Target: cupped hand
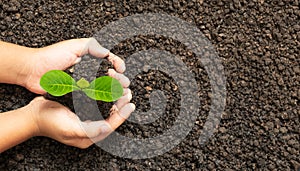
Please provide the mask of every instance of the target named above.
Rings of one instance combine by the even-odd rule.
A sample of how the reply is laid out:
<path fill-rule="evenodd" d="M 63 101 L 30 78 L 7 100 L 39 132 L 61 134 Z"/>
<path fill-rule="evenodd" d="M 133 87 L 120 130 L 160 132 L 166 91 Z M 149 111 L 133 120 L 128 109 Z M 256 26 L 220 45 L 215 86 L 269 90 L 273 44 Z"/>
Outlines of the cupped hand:
<path fill-rule="evenodd" d="M 86 148 L 94 143 L 102 140 L 106 137 L 122 124 L 129 116 L 133 112 L 135 108 L 134 104 L 130 103 L 129 102 L 131 98 L 131 92 L 129 89 L 125 89 L 123 97 L 121 97 L 113 107 L 110 114 L 109 118 L 105 120 L 95 121 L 86 121 L 82 122 L 77 115 L 72 112 L 66 107 L 56 102 L 44 99 L 43 97 L 38 97 L 33 100 L 29 105 L 30 106 L 37 129 L 35 133 L 36 136 L 44 136 L 49 137 L 67 145 L 82 148 Z"/>
<path fill-rule="evenodd" d="M 38 94 L 44 94 L 45 92 L 40 86 L 39 82 L 42 75 L 51 70 L 64 70 L 80 61 L 82 56 L 86 54 L 90 54 L 95 57 L 102 58 L 108 57 L 107 58 L 113 65 L 115 70 L 110 70 L 109 75 L 117 79 L 125 79 L 126 84 L 129 84 L 129 80 L 122 74 L 125 70 L 125 64 L 123 60 L 117 56 L 110 52 L 99 44 L 94 38 L 82 38 L 80 39 L 73 39 L 64 41 L 42 48 L 37 49 L 30 59 L 27 63 L 30 67 L 26 67 L 26 72 L 27 78 L 24 79 L 24 86 L 31 91 Z"/>
<path fill-rule="evenodd" d="M 54 139 L 65 144 L 81 148 L 85 148 L 96 142 L 100 141 L 106 137 L 123 123 L 135 109 L 135 104 L 129 103 L 132 97 L 131 92 L 128 88 L 130 82 L 128 78 L 122 74 L 126 70 L 124 61 L 103 47 L 93 38 L 84 38 L 80 39 L 73 39 L 57 43 L 53 45 L 38 49 L 29 61 L 29 67 L 26 67 L 27 78 L 24 79 L 26 88 L 35 93 L 42 94 L 46 92 L 39 86 L 40 79 L 45 72 L 52 70 L 63 70 L 79 62 L 82 55 L 89 54 L 99 58 L 107 58 L 113 65 L 115 69 L 109 69 L 108 75 L 115 78 L 120 81 L 124 89 L 124 94 L 113 106 L 111 110 L 111 114 L 108 119 L 99 121 L 86 121 L 82 122 L 77 115 L 64 106 L 56 102 L 47 100 L 42 97 L 35 98 L 29 105 L 33 112 L 36 124 L 38 129 L 35 135 L 46 136 Z"/>

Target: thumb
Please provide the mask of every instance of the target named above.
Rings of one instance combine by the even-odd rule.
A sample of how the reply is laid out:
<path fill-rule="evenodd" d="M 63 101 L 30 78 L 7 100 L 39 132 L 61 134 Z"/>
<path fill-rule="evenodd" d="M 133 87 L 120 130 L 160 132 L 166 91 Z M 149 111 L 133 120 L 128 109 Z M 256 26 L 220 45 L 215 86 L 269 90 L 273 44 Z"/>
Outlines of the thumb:
<path fill-rule="evenodd" d="M 99 136 L 101 134 L 109 134 L 112 130 L 112 128 L 104 121 L 94 121 L 90 122 L 82 122 L 81 124 L 82 128 L 86 135 L 86 137 L 91 138 L 93 138 Z"/>
<path fill-rule="evenodd" d="M 40 95 L 46 94 L 46 91 L 39 85 L 41 84 L 34 84 L 33 86 L 27 87 L 26 88 L 32 92 L 36 93 L 37 94 L 42 94 Z"/>
<path fill-rule="evenodd" d="M 83 46 L 78 56 L 82 56 L 88 54 L 90 54 L 96 57 L 101 58 L 107 57 L 109 54 L 109 50 L 103 47 L 99 44 L 95 38 L 82 38 L 77 40 L 81 41 L 81 45 Z"/>

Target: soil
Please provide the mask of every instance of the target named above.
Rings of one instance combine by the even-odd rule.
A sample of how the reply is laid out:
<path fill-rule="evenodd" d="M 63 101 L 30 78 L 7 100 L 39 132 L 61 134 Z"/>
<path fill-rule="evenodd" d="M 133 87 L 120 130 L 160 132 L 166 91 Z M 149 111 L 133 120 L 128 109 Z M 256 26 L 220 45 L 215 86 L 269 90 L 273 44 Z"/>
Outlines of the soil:
<path fill-rule="evenodd" d="M 199 63 L 194 54 L 189 52 L 180 42 L 163 36 L 143 35 L 133 37 L 118 44 L 111 51 L 125 59 L 132 53 L 151 48 L 155 48 L 168 51 L 173 54 L 180 56 L 182 60 L 194 72 L 199 87 L 200 111 L 192 130 L 184 140 L 167 153 L 148 159 L 128 159 L 115 156 L 94 145 L 85 150 L 67 146 L 45 137 L 36 137 L 29 140 L 0 154 L 0 170 L 229 170 L 300 170 L 300 129 L 299 125 L 300 111 L 299 103 L 300 91 L 300 59 L 299 55 L 300 43 L 300 13 L 298 0 L 258 0 L 248 1 L 229 0 L 213 1 L 195 0 L 188 1 L 178 0 L 153 0 L 149 1 L 121 0 L 102 1 L 92 0 L 72 1 L 54 0 L 48 1 L 0 0 L 0 39 L 6 41 L 29 47 L 43 47 L 60 41 L 74 38 L 91 37 L 104 26 L 123 17 L 150 12 L 155 13 L 162 13 L 178 17 L 197 26 L 213 45 L 222 61 L 225 70 L 227 95 L 226 100 L 226 107 L 222 115 L 221 121 L 212 137 L 203 145 L 199 145 L 198 139 L 208 114 L 211 101 L 211 96 L 209 79 L 203 65 Z M 136 76 L 130 87 L 133 91 L 133 101 L 137 106 L 137 112 L 148 111 L 150 107 L 149 97 L 153 90 L 161 90 L 168 100 L 165 115 L 152 123 L 141 125 L 127 121 L 117 130 L 121 134 L 129 137 L 146 138 L 155 136 L 162 133 L 173 124 L 178 114 L 180 95 L 174 80 L 165 73 L 144 68 L 142 73 Z M 29 103 L 36 95 L 19 86 L 0 84 L 0 113 L 22 107 Z M 83 94 L 69 94 L 60 99 L 55 99 L 74 110 L 72 99 L 81 98 Z M 104 118 L 108 116 L 107 112 L 111 104 L 98 103 L 101 109 Z M 110 64 L 106 63 L 99 75 L 105 71 Z M 86 119 L 92 116 L 83 115 L 79 112 L 81 118 Z M 89 65 L 83 61 L 82 65 Z"/>

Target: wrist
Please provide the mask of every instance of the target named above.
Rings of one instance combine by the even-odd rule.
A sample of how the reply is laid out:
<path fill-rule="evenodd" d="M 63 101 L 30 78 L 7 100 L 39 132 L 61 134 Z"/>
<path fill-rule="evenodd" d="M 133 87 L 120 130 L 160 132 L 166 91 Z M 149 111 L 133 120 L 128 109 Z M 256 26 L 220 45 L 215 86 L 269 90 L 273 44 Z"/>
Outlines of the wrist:
<path fill-rule="evenodd" d="M 21 57 L 17 59 L 16 64 L 17 62 L 17 70 L 15 76 L 16 74 L 16 79 L 14 84 L 21 85 L 19 86 L 27 87 L 28 81 L 29 81 L 33 71 L 32 71 L 36 66 L 34 65 L 35 61 L 35 59 L 38 53 L 38 49 L 34 48 L 30 48 L 24 47 L 23 53 Z"/>
<path fill-rule="evenodd" d="M 28 105 L 27 106 L 14 110 L 2 113 L 0 113 L 0 123 L 1 127 L 0 136 L 1 141 L 0 142 L 0 153 L 14 146 L 23 142 L 32 137 L 37 135 L 38 131 L 38 129 L 35 122 L 33 117 L 32 116 L 33 112 L 31 107 L 32 106 Z"/>
<path fill-rule="evenodd" d="M 31 102 L 26 106 L 25 106 L 19 110 L 23 110 L 23 112 L 26 117 L 26 121 L 28 124 L 27 129 L 28 127 L 30 137 L 39 136 L 40 136 L 40 130 L 38 124 L 38 117 L 39 113 L 38 109 L 38 105 L 36 101 L 37 100 L 34 100 Z"/>
<path fill-rule="evenodd" d="M 0 82 L 3 83 L 14 84 L 23 85 L 25 81 L 24 81 L 28 75 L 30 67 L 31 57 L 34 53 L 35 53 L 36 49 L 26 47 L 0 41 L 0 49 L 1 53 L 0 58 Z"/>

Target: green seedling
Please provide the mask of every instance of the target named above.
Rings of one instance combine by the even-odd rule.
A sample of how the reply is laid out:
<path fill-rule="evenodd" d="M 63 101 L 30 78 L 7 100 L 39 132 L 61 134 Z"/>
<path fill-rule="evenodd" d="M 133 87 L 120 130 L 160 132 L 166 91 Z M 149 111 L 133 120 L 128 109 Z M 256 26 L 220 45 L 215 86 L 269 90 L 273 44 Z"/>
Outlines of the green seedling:
<path fill-rule="evenodd" d="M 43 75 L 40 82 L 41 87 L 50 94 L 54 96 L 62 96 L 73 91 L 82 91 L 89 97 L 95 100 L 100 100 L 106 102 L 110 102 L 118 100 L 123 94 L 123 90 L 122 86 L 119 81 L 113 78 L 108 76 L 104 76 L 97 78 L 90 83 L 86 79 L 82 78 L 76 82 L 71 76 L 64 72 L 60 70 L 51 70 Z"/>

